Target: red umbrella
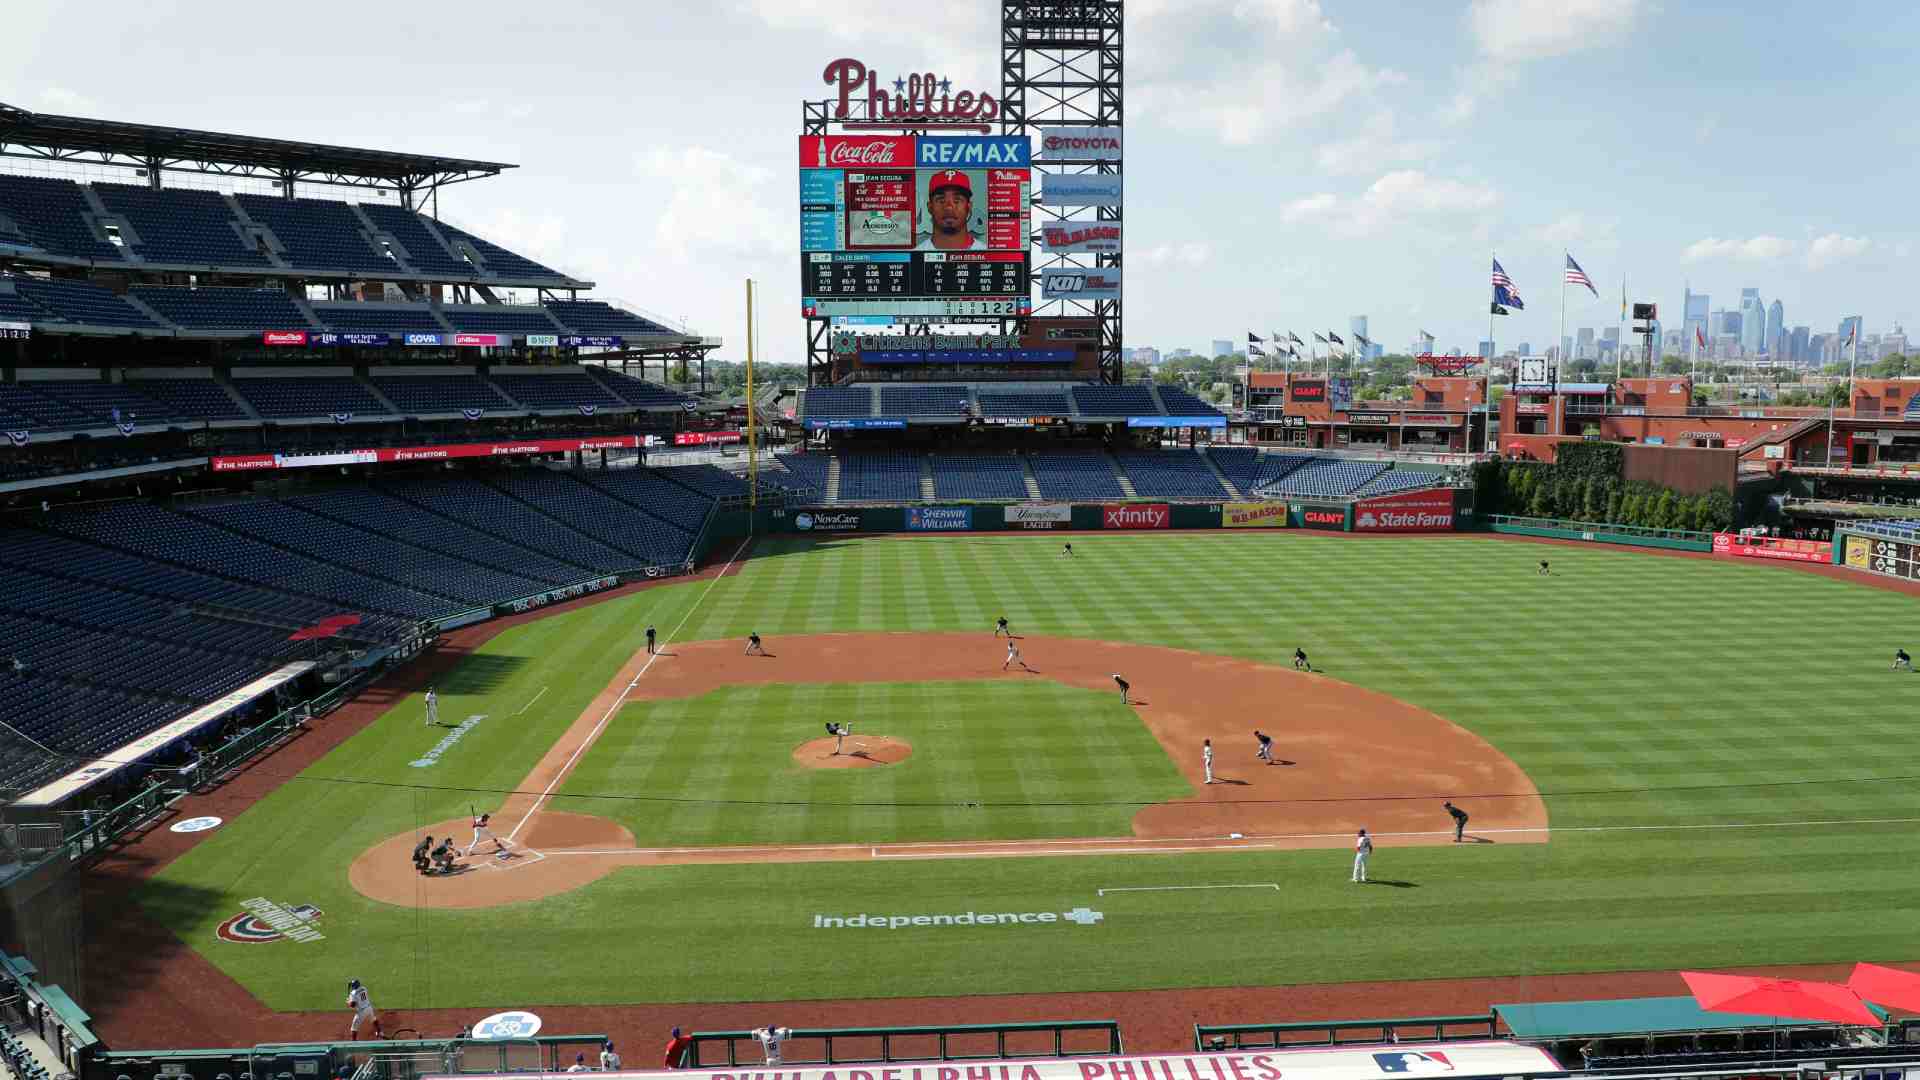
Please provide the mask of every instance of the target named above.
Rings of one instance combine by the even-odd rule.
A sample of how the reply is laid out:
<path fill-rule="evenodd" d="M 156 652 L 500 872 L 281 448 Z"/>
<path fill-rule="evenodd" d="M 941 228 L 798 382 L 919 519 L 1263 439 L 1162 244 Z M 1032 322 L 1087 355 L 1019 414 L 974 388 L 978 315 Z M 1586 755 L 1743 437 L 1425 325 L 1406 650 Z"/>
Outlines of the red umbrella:
<path fill-rule="evenodd" d="M 1878 1026 L 1882 1022 L 1848 986 L 1822 982 L 1697 972 L 1680 972 L 1697 1002 L 1706 1011 L 1768 1016 L 1777 1018 Z"/>
<path fill-rule="evenodd" d="M 1907 1011 L 1920 1012 L 1920 974 L 1872 964 L 1859 963 L 1845 985 L 1859 996 L 1884 1006 L 1890 1006 Z"/>

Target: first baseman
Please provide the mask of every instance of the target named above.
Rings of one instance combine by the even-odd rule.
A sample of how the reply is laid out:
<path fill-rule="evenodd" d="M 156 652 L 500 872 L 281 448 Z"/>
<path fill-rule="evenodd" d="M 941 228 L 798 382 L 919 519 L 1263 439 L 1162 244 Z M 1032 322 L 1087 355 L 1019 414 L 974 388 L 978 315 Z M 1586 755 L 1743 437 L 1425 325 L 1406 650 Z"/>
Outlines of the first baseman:
<path fill-rule="evenodd" d="M 1003 672 L 1011 665 L 1017 663 L 1026 671 L 1033 671 L 1023 659 L 1020 649 L 1014 640 L 1010 637 L 1007 644 L 1007 655 L 1003 665 Z"/>
<path fill-rule="evenodd" d="M 438 700 L 434 689 L 430 686 L 425 696 L 425 726 L 438 726 Z"/>
<path fill-rule="evenodd" d="M 1442 804 L 1454 821 L 1454 843 L 1462 842 L 1465 828 L 1469 819 L 1469 815 L 1450 801 L 1446 801 Z"/>
<path fill-rule="evenodd" d="M 350 1023 L 350 1040 L 357 1040 L 361 1026 L 365 1022 L 370 1021 L 372 1036 L 377 1039 L 385 1039 L 379 1017 L 372 1004 L 369 992 L 358 979 L 349 979 L 346 1004 L 353 1012 L 353 1017 Z"/>
<path fill-rule="evenodd" d="M 483 813 L 472 820 L 473 837 L 464 854 L 471 857 L 478 844 L 484 839 L 494 842 L 496 852 L 505 852 L 509 845 L 492 833 L 489 824 L 491 815 Z"/>
<path fill-rule="evenodd" d="M 1367 867 L 1368 859 L 1373 849 L 1373 841 L 1363 827 L 1358 832 L 1354 847 L 1355 853 L 1352 876 L 1353 883 L 1365 883 L 1367 879 Z"/>
<path fill-rule="evenodd" d="M 1215 783 L 1213 775 L 1213 766 L 1214 754 L 1210 739 L 1203 740 L 1203 769 L 1205 778 L 1204 782 L 1209 785 Z"/>

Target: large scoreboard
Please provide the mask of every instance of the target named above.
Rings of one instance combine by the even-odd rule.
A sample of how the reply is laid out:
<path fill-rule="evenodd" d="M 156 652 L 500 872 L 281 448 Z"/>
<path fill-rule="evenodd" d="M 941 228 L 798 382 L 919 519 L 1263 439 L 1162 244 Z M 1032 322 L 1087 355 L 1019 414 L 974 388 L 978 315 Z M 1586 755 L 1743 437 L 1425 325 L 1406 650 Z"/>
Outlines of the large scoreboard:
<path fill-rule="evenodd" d="M 1023 136 L 802 135 L 800 143 L 801 246 L 803 314 L 809 317 L 876 315 L 929 320 L 1026 315 L 1031 312 L 1030 252 L 1032 178 L 1029 139 Z"/>

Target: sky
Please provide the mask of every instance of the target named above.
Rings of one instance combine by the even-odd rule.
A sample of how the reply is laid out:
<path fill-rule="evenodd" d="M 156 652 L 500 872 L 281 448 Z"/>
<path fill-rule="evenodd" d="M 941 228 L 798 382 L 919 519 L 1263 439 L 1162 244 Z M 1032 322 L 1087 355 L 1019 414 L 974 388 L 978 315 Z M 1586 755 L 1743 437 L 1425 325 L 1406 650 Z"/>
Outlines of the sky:
<path fill-rule="evenodd" d="M 1424 329 L 1471 352 L 1486 334 L 1489 260 L 1496 253 L 1527 304 L 1495 328 L 1499 348 L 1552 342 L 1559 329 L 1563 250 L 1573 252 L 1602 294 L 1567 293 L 1566 327 L 1617 325 L 1621 284 L 1676 326 L 1685 285 L 1736 308 L 1742 286 L 1783 301 L 1787 323 L 1830 332 L 1843 315 L 1863 314 L 1868 333 L 1920 324 L 1920 224 L 1910 196 L 1920 158 L 1920 87 L 1911 62 L 1920 6 L 1905 2 L 1736 4 L 1713 0 L 1133 0 L 1127 5 L 1125 343 L 1204 350 L 1214 338 L 1346 328 L 1351 315 L 1369 315 L 1373 339 L 1395 351 Z M 598 285 L 597 294 L 726 339 L 720 358 L 742 358 L 745 279 L 759 282 L 760 360 L 801 360 L 796 152 L 802 100 L 826 97 L 825 65 L 849 55 L 886 74 L 928 70 L 998 95 L 996 3 L 982 0 L 874 7 L 837 0 L 414 5 L 351 14 L 210 0 L 101 5 L 12 0 L 0 101 L 40 111 L 510 162 L 519 169 L 441 192 L 442 217 Z"/>

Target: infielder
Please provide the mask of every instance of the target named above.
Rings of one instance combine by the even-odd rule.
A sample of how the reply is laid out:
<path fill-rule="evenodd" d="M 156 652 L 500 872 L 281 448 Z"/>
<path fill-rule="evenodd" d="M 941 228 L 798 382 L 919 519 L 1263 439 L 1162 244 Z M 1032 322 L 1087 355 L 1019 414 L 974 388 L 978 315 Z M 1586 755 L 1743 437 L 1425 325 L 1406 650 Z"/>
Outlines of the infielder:
<path fill-rule="evenodd" d="M 744 655 L 766 655 L 760 636 L 755 632 L 750 632 Z"/>
<path fill-rule="evenodd" d="M 425 726 L 438 726 L 438 700 L 434 689 L 430 686 L 425 696 Z"/>
<path fill-rule="evenodd" d="M 1270 765 L 1274 764 L 1272 752 L 1272 737 L 1256 729 L 1253 733 L 1258 741 L 1257 757 Z"/>
<path fill-rule="evenodd" d="M 1469 819 L 1469 815 L 1449 801 L 1446 801 L 1442 804 L 1454 821 L 1454 843 L 1462 842 L 1465 828 Z"/>
<path fill-rule="evenodd" d="M 1896 649 L 1892 670 L 1913 671 L 1911 658 L 1904 648 Z"/>
<path fill-rule="evenodd" d="M 851 722 L 827 722 L 826 727 L 827 733 L 835 738 L 836 748 L 833 755 L 838 757 L 842 753 L 844 738 L 851 734 Z"/>
<path fill-rule="evenodd" d="M 1025 670 L 1031 672 L 1032 670 L 1023 659 L 1021 652 L 1016 642 L 1010 637 L 1007 644 L 1007 654 L 1006 659 L 1003 663 L 1003 671 L 1007 670 L 1010 665 L 1017 663 Z"/>
<path fill-rule="evenodd" d="M 1210 785 L 1214 783 L 1213 768 L 1214 754 L 1210 739 L 1203 739 L 1203 760 L 1204 782 Z"/>
<path fill-rule="evenodd" d="M 752 1037 L 762 1045 L 765 1053 L 766 1064 L 775 1066 L 782 1064 L 781 1051 L 782 1042 L 793 1035 L 791 1029 L 769 1025 L 765 1028 L 755 1029 L 751 1032 Z"/>
<path fill-rule="evenodd" d="M 1130 683 L 1117 673 L 1112 673 L 1111 677 L 1120 690 L 1120 698 L 1123 705 L 1129 704 L 1129 699 Z"/>
<path fill-rule="evenodd" d="M 995 636 L 998 637 L 1004 634 L 1009 638 L 1013 637 L 1010 630 L 1008 620 L 1004 615 L 997 619 L 996 623 Z"/>
<path fill-rule="evenodd" d="M 1297 647 L 1294 654 L 1293 661 L 1293 665 L 1296 670 L 1305 670 L 1311 672 L 1312 668 L 1307 655 L 1302 648 Z"/>
<path fill-rule="evenodd" d="M 490 814 L 483 813 L 472 820 L 473 838 L 463 854 L 470 857 L 482 839 L 492 841 L 496 852 L 505 852 L 508 848 L 508 844 L 493 834 L 490 828 Z"/>
<path fill-rule="evenodd" d="M 1373 843 L 1366 830 L 1362 828 L 1358 832 L 1354 847 L 1355 853 L 1351 882 L 1364 884 L 1367 880 L 1367 863 L 1373 848 Z"/>
<path fill-rule="evenodd" d="M 371 1021 L 372 1038 L 385 1039 L 380 1019 L 371 1002 L 370 994 L 358 979 L 349 979 L 346 1005 L 354 1012 L 350 1025 L 350 1040 L 357 1040 L 363 1023 Z"/>

